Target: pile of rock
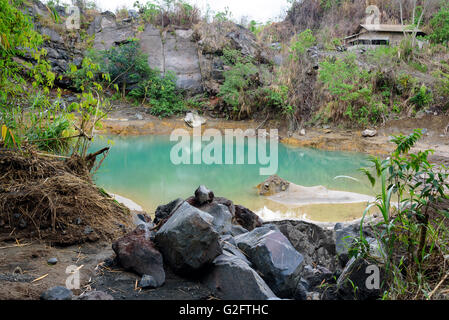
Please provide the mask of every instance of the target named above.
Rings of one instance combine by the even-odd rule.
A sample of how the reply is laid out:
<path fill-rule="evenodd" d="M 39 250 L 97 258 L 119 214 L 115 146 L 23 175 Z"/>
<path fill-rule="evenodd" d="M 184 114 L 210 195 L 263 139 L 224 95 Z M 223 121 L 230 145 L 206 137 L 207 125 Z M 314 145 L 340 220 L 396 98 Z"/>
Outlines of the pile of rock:
<path fill-rule="evenodd" d="M 274 224 L 266 224 L 255 214 L 243 206 L 236 206 L 228 199 L 217 197 L 203 185 L 195 191 L 195 196 L 184 200 L 178 199 L 157 208 L 153 226 L 141 225 L 131 233 L 116 241 L 113 245 L 117 260 L 121 266 L 142 276 L 141 287 L 158 287 L 164 283 L 164 264 L 179 275 L 195 279 L 208 287 L 219 298 L 228 299 L 257 300 L 275 298 L 294 298 L 304 265 L 304 258 Z M 149 228 L 158 230 L 152 233 Z"/>
<path fill-rule="evenodd" d="M 348 249 L 359 234 L 360 222 L 348 223 L 338 223 L 334 226 L 321 226 L 307 222 L 287 220 L 269 223 L 265 223 L 252 211 L 227 199 L 215 196 L 213 192 L 204 186 L 200 186 L 192 197 L 185 200 L 177 199 L 156 209 L 154 222 L 147 216 L 139 216 L 139 225 L 135 230 L 114 242 L 112 247 L 116 255 L 115 262 L 125 269 L 141 276 L 138 286 L 143 289 L 160 287 L 164 285 L 167 267 L 181 277 L 196 281 L 210 289 L 213 295 L 221 299 L 244 300 L 288 299 L 302 300 L 313 299 L 370 299 L 379 297 L 380 289 L 375 286 L 367 287 L 365 283 L 370 275 L 367 271 L 369 266 L 381 264 L 381 259 L 374 261 L 349 258 Z M 381 246 L 375 241 L 369 228 L 363 230 L 372 250 L 372 255 L 381 258 Z M 72 299 L 70 293 L 60 288 L 47 294 L 43 298 Z M 96 294 L 85 298 L 93 299 L 102 294 Z M 358 289 L 354 291 L 354 283 Z"/>

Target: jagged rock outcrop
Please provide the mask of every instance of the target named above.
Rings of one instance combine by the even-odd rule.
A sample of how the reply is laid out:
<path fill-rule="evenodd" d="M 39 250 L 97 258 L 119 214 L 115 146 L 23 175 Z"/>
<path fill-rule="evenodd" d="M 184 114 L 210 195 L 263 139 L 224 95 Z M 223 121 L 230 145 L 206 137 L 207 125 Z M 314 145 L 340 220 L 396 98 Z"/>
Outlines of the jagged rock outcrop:
<path fill-rule="evenodd" d="M 65 23 L 47 23 L 43 25 L 39 21 L 51 21 L 51 17 L 47 7 L 37 0 L 27 9 L 27 13 L 33 16 L 37 29 L 49 39 L 43 44 L 48 52 L 49 60 L 54 70 L 58 75 L 62 75 L 68 70 L 71 63 L 80 67 L 84 53 L 86 37 L 80 37 L 83 32 L 94 38 L 92 46 L 97 50 L 105 50 L 135 38 L 139 39 L 142 51 L 148 55 L 148 61 L 150 68 L 159 70 L 163 74 L 173 72 L 177 78 L 177 86 L 191 94 L 195 94 L 205 91 L 214 94 L 218 94 L 219 86 L 223 80 L 223 62 L 221 58 L 224 47 L 239 50 L 244 56 L 249 55 L 263 63 L 267 63 L 271 59 L 267 49 L 258 44 L 253 34 L 243 27 L 231 22 L 224 22 L 219 24 L 202 22 L 188 30 L 171 27 L 163 29 L 158 28 L 150 24 L 143 24 L 138 19 L 136 13 L 130 11 L 127 18 L 119 21 L 113 12 L 107 11 L 90 18 L 90 24 L 84 32 L 75 30 L 68 32 L 65 27 Z M 66 17 L 65 8 L 57 6 L 56 10 L 62 18 Z M 69 86 L 70 82 L 66 79 L 56 81 L 58 85 Z"/>

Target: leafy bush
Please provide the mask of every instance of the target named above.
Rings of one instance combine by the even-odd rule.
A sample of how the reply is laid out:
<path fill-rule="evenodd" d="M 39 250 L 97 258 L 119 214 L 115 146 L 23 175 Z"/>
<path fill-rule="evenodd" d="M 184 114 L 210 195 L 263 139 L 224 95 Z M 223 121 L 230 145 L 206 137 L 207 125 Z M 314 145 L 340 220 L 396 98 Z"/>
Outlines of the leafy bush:
<path fill-rule="evenodd" d="M 434 43 L 438 43 L 449 44 L 449 8 L 443 8 L 430 20 L 430 26 L 433 32 L 427 37 Z"/>
<path fill-rule="evenodd" d="M 231 69 L 224 72 L 225 81 L 220 87 L 220 91 L 219 96 L 223 97 L 223 100 L 229 105 L 233 107 L 234 111 L 238 111 L 240 103 L 239 97 L 244 94 L 244 90 L 249 88 L 253 81 L 253 77 L 258 73 L 258 69 L 253 63 L 249 62 L 237 62 Z"/>
<path fill-rule="evenodd" d="M 307 29 L 298 35 L 293 39 L 291 44 L 290 47 L 290 58 L 295 60 L 296 62 L 305 52 L 305 51 L 316 43 L 316 39 L 310 29 Z"/>
<path fill-rule="evenodd" d="M 289 104 L 289 100 L 288 93 L 289 90 L 287 86 L 283 85 L 280 86 L 267 88 L 263 88 L 263 92 L 265 96 L 266 106 L 272 108 L 276 111 L 280 112 L 282 114 L 290 114 L 294 111 L 294 107 Z"/>
<path fill-rule="evenodd" d="M 426 85 L 422 85 L 418 90 L 418 91 L 410 100 L 410 102 L 414 104 L 418 109 L 420 109 L 428 105 L 432 102 L 433 99 L 431 91 L 427 89 Z"/>
<path fill-rule="evenodd" d="M 126 91 L 127 85 L 138 83 L 146 79 L 147 75 L 151 72 L 148 62 L 148 56 L 143 53 L 140 49 L 138 40 L 130 40 L 130 41 L 102 52 L 102 61 L 100 66 L 109 73 L 111 80 L 121 88 L 124 94 Z"/>
<path fill-rule="evenodd" d="M 149 103 L 151 106 L 150 112 L 154 115 L 162 117 L 166 117 L 175 114 L 179 114 L 186 110 L 186 105 L 181 94 L 178 91 L 176 87 L 176 78 L 174 73 L 169 72 L 162 76 L 160 74 L 157 70 L 153 70 L 147 75 L 147 79 L 139 83 L 137 87 L 128 94 L 135 99 L 141 101 L 142 104 Z"/>

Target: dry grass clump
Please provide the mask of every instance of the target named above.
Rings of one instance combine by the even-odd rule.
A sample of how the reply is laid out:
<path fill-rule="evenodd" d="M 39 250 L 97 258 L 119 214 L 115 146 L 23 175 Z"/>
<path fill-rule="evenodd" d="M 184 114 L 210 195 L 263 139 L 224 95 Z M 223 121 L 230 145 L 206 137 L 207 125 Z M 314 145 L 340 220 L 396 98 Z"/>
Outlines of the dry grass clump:
<path fill-rule="evenodd" d="M 57 244 L 66 245 L 101 239 L 108 240 L 116 238 L 122 235 L 124 230 L 132 226 L 132 219 L 129 210 L 119 204 L 91 182 L 87 165 L 83 160 L 71 158 L 63 161 L 58 159 L 41 157 L 32 152 L 22 153 L 0 149 L 0 236 L 1 240 L 23 238 L 40 239 Z"/>

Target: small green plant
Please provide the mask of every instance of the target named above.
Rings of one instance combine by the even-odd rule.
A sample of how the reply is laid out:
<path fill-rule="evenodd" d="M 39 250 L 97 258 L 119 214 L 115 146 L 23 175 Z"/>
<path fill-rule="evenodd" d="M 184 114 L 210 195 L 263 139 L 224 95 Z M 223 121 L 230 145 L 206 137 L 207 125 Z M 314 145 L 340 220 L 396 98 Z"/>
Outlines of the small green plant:
<path fill-rule="evenodd" d="M 302 55 L 306 52 L 306 50 L 312 46 L 316 43 L 316 39 L 310 29 L 308 29 L 296 36 L 296 37 L 292 42 L 290 46 L 290 59 L 295 59 L 293 60 L 298 61 Z"/>
<path fill-rule="evenodd" d="M 147 79 L 139 83 L 137 87 L 130 92 L 130 96 L 143 104 L 148 103 L 151 107 L 150 112 L 154 115 L 162 117 L 166 117 L 175 114 L 180 114 L 186 110 L 186 104 L 182 96 L 176 87 L 176 78 L 174 73 L 170 72 L 166 73 L 165 76 L 161 76 L 158 70 L 150 70 L 152 71 L 147 75 Z"/>
<path fill-rule="evenodd" d="M 408 136 L 400 135 L 393 137 L 392 141 L 396 144 L 396 148 L 389 158 L 382 160 L 372 157 L 373 170 L 361 169 L 366 175 L 373 186 L 377 179 L 381 179 L 381 192 L 376 201 L 367 207 L 360 224 L 360 236 L 358 248 L 354 249 L 353 254 L 367 255 L 363 230 L 365 216 L 372 207 L 376 207 L 382 215 L 382 221 L 376 226 L 378 242 L 382 244 L 382 251 L 387 278 L 388 292 L 388 297 L 407 297 L 407 293 L 412 291 L 422 295 L 422 289 L 427 277 L 425 270 L 437 254 L 447 254 L 447 247 L 436 248 L 435 241 L 447 242 L 447 233 L 440 231 L 439 227 L 449 215 L 446 211 L 438 211 L 431 216 L 432 207 L 440 201 L 448 198 L 445 192 L 449 186 L 447 180 L 449 176 L 447 168 L 443 166 L 438 167 L 429 163 L 428 156 L 434 151 L 428 150 L 410 153 L 411 149 L 422 136 L 422 131 L 417 129 Z"/>
<path fill-rule="evenodd" d="M 414 96 L 410 99 L 410 102 L 414 104 L 418 109 L 421 109 L 427 106 L 431 103 L 433 99 L 431 90 L 426 89 L 428 88 L 423 84 L 418 90 Z"/>

